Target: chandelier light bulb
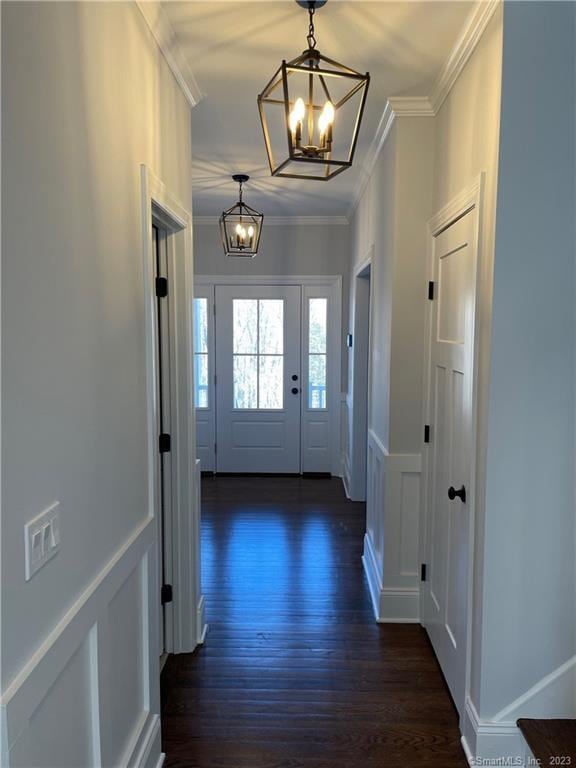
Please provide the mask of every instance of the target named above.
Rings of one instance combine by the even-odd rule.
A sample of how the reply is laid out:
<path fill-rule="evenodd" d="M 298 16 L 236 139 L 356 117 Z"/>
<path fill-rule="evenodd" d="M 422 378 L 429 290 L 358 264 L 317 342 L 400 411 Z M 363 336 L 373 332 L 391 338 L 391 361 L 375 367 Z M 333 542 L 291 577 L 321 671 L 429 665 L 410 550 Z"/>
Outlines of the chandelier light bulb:
<path fill-rule="evenodd" d="M 305 105 L 303 100 L 300 96 L 296 101 L 294 106 L 290 114 L 290 128 L 293 134 L 297 129 L 301 124 L 306 114 Z"/>
<path fill-rule="evenodd" d="M 321 141 L 327 133 L 327 140 L 331 141 L 332 138 L 331 133 L 331 128 L 334 122 L 335 114 L 335 110 L 331 101 L 327 101 L 319 118 L 318 123 Z"/>

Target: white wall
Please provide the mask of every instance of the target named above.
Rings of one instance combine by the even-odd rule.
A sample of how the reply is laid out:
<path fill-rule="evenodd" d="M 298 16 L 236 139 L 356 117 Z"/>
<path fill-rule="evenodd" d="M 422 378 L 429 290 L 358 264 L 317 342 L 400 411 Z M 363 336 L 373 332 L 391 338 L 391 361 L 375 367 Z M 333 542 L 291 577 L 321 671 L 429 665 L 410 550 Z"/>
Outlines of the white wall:
<path fill-rule="evenodd" d="M 480 715 L 494 718 L 568 661 L 573 665 L 566 672 L 570 693 L 551 694 L 547 686 L 514 705 L 504 719 L 512 720 L 520 716 L 576 716 L 576 584 L 574 578 L 574 381 L 575 318 L 574 307 L 574 217 L 576 209 L 574 163 L 575 121 L 574 3 L 506 3 L 504 13 L 502 104 L 495 258 L 492 345 L 488 430 L 481 658 L 477 655 Z"/>
<path fill-rule="evenodd" d="M 140 163 L 146 163 L 188 209 L 191 204 L 190 110 L 135 4 L 105 3 L 2 3 L 2 268 L 3 474 L 2 497 L 2 682 L 6 736 L 13 765 L 114 765 L 148 744 L 153 752 L 141 755 L 141 765 L 158 758 L 157 680 L 147 681 L 147 586 L 154 564 L 154 521 L 147 519 L 145 355 L 141 225 Z M 61 501 L 61 551 L 29 583 L 24 580 L 24 523 L 56 500 Z"/>
<path fill-rule="evenodd" d="M 350 256 L 350 227 L 345 224 L 317 224 L 313 225 L 285 224 L 267 224 L 265 217 L 258 254 L 254 259 L 232 258 L 224 256 L 218 223 L 195 225 L 195 274 L 203 275 L 341 275 L 343 279 L 342 316 L 342 337 L 344 345 L 348 322 L 348 303 Z M 346 389 L 347 370 L 346 365 L 347 355 L 343 346 L 343 365 L 341 387 L 343 393 Z"/>
<path fill-rule="evenodd" d="M 478 379 L 478 444 L 485 444 L 488 385 L 490 362 L 490 339 L 496 193 L 497 186 L 502 60 L 502 12 L 500 7 L 492 18 L 475 50 L 442 106 L 436 118 L 434 154 L 435 161 L 433 204 L 434 211 L 438 211 L 481 174 L 485 174 L 484 199 L 481 212 L 481 225 L 479 259 L 479 294 L 481 299 L 476 318 L 479 340 L 477 373 Z M 480 600 L 483 579 L 482 558 L 476 557 L 474 574 L 473 625 L 470 641 L 473 655 L 477 653 L 482 618 Z M 476 500 L 475 541 L 478 552 L 482 547 L 484 524 L 482 511 L 484 507 L 483 483 L 476 484 Z M 482 478 L 485 472 L 485 455 L 481 449 L 477 458 L 477 477 Z M 476 697 L 480 679 L 473 669 L 471 684 L 472 699 Z"/>
<path fill-rule="evenodd" d="M 433 119 L 402 116 L 395 119 L 353 218 L 352 271 L 371 255 L 372 309 L 371 313 L 372 333 L 370 356 L 370 405 L 368 421 L 367 501 L 367 529 L 364 558 L 377 618 L 387 621 L 418 619 L 419 570 L 418 557 L 420 473 L 420 457 L 422 438 L 422 396 L 424 323 L 426 299 L 426 222 L 431 217 L 434 125 Z M 349 435 L 354 433 L 356 399 L 351 371 L 349 377 Z M 349 328 L 353 330 L 356 307 L 355 282 L 352 278 Z M 354 469 L 350 442 L 348 465 Z M 352 476 L 350 487 L 358 485 Z"/>

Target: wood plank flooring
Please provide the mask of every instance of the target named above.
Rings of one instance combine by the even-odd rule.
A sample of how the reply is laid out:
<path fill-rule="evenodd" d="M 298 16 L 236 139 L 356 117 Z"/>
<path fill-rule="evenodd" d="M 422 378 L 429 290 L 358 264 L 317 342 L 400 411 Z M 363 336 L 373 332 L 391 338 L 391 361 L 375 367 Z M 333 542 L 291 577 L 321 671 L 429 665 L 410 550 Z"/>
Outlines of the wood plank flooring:
<path fill-rule="evenodd" d="M 517 723 L 535 758 L 540 759 L 540 765 L 545 766 L 562 765 L 567 766 L 576 765 L 576 719 L 519 719 Z"/>
<path fill-rule="evenodd" d="M 457 716 L 424 631 L 417 625 L 376 625 L 361 564 L 365 516 L 364 505 L 346 501 L 340 480 L 330 479 L 220 477 L 203 479 L 202 541 L 203 585 L 210 628 L 204 646 L 192 654 L 169 657 L 162 676 L 162 733 L 167 768 L 417 768 L 454 768 L 467 765 L 460 743 Z"/>

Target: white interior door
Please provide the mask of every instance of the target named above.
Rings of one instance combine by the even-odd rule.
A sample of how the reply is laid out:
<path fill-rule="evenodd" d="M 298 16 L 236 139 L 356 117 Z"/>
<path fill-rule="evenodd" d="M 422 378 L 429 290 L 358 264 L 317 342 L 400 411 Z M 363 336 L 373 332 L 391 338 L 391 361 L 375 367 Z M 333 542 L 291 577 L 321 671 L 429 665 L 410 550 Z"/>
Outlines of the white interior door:
<path fill-rule="evenodd" d="M 435 296 L 432 306 L 428 406 L 430 422 L 430 442 L 427 459 L 426 490 L 428 517 L 428 528 L 426 560 L 428 569 L 427 580 L 423 585 L 423 619 L 457 707 L 461 712 L 464 705 L 466 662 L 470 516 L 470 493 L 473 429 L 473 368 L 476 250 L 475 244 L 476 209 L 472 209 L 435 238 L 433 260 Z"/>
<path fill-rule="evenodd" d="M 218 472 L 300 473 L 300 426 L 301 286 L 258 286 L 215 286 L 216 313 L 217 427 L 216 467 Z"/>

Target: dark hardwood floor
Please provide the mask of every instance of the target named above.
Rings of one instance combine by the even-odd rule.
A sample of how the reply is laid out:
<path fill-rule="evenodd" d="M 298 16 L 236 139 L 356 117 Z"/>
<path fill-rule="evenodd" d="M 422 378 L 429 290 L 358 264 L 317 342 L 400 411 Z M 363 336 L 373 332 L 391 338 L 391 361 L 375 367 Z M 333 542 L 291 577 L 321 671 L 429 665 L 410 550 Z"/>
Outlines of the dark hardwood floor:
<path fill-rule="evenodd" d="M 225 477 L 203 479 L 202 543 L 203 583 L 209 626 L 205 645 L 192 654 L 169 657 L 162 676 L 162 729 L 167 768 L 389 768 L 455 767 L 467 765 L 459 740 L 457 716 L 424 631 L 417 625 L 376 625 L 361 564 L 365 505 L 346 501 L 339 479 Z"/>

